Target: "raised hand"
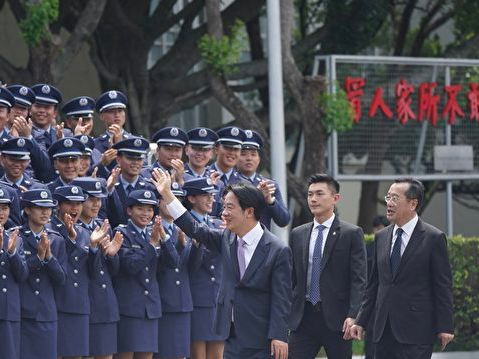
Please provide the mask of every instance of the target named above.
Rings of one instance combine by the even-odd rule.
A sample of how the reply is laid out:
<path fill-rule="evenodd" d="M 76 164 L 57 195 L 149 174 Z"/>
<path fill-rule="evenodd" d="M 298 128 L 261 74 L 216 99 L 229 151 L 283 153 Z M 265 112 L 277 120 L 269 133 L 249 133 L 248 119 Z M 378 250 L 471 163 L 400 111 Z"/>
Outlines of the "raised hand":
<path fill-rule="evenodd" d="M 221 177 L 219 172 L 217 171 L 213 171 L 211 172 L 209 177 L 214 185 L 217 185 L 220 178 Z"/>
<path fill-rule="evenodd" d="M 14 123 L 12 127 L 16 132 L 18 136 L 26 137 L 30 137 L 32 133 L 33 124 L 31 120 L 30 119 L 26 119 L 22 116 L 19 116 L 15 117 Z"/>
<path fill-rule="evenodd" d="M 116 231 L 114 236 L 112 240 L 110 242 L 109 237 L 110 236 L 107 236 L 108 240 L 107 239 L 108 245 L 107 243 L 104 247 L 102 246 L 103 251 L 105 255 L 112 257 L 118 252 L 121 247 L 123 240 L 123 236 L 121 232 L 117 231 Z"/>
<path fill-rule="evenodd" d="M 97 173 L 98 169 L 97 165 L 93 170 L 91 174 L 92 179 L 93 178 L 97 178 Z"/>
<path fill-rule="evenodd" d="M 64 126 L 64 122 L 59 123 L 61 124 L 55 126 L 56 130 L 56 139 L 59 140 L 63 138 L 64 136 L 64 131 L 63 133 Z"/>
<path fill-rule="evenodd" d="M 171 178 L 170 174 L 166 171 L 164 171 L 159 168 L 155 168 L 152 172 L 152 176 L 151 181 L 155 186 L 157 191 L 163 196 L 169 193 L 171 193 Z"/>
<path fill-rule="evenodd" d="M 48 237 L 45 231 L 43 231 L 40 235 L 40 240 L 38 241 L 37 254 L 40 260 L 44 261 L 47 256 L 47 250 L 49 251 L 50 243 L 49 242 Z M 50 256 L 51 258 L 51 253 L 49 252 Z"/>
<path fill-rule="evenodd" d="M 177 182 L 181 185 L 185 184 L 184 183 L 184 164 L 182 160 L 178 159 L 173 159 L 172 158 L 171 163 L 173 170 L 171 174 L 171 175 L 175 180 Z"/>
<path fill-rule="evenodd" d="M 103 166 L 107 166 L 116 158 L 117 154 L 117 150 L 112 148 L 106 150 L 102 155 L 100 162 Z"/>
<path fill-rule="evenodd" d="M 15 252 L 19 230 L 20 229 L 16 228 L 14 230 L 9 233 L 9 238 L 8 245 L 7 249 L 8 253 L 12 254 Z M 2 231 L 3 232 L 3 226 L 2 228 Z M 2 239 L 3 242 L 3 238 L 2 238 Z M 3 233 L 2 236 L 3 237 Z"/>
<path fill-rule="evenodd" d="M 116 144 L 118 142 L 122 140 L 122 130 L 120 126 L 116 124 L 114 124 L 108 127 L 108 131 L 109 133 L 110 131 L 112 144 Z"/>
<path fill-rule="evenodd" d="M 81 117 L 80 117 L 76 126 L 74 130 L 74 134 L 75 136 L 80 135 L 89 135 L 91 132 L 93 125 L 93 121 L 89 121 L 84 124 L 83 122 L 83 118 Z"/>
<path fill-rule="evenodd" d="M 101 227 L 97 226 L 92 232 L 90 236 L 90 241 L 91 247 L 96 248 L 100 242 L 102 238 L 104 238 L 107 234 L 110 227 L 108 220 L 107 219 L 102 223 Z"/>
<path fill-rule="evenodd" d="M 115 167 L 111 172 L 110 176 L 108 177 L 106 186 L 108 192 L 111 192 L 113 189 L 118 180 L 118 178 L 121 172 L 121 168 L 119 167 Z"/>
<path fill-rule="evenodd" d="M 276 189 L 275 185 L 272 181 L 262 180 L 258 185 L 258 189 L 260 189 L 263 194 L 264 197 L 267 204 L 273 204 L 275 200 L 274 194 Z"/>
<path fill-rule="evenodd" d="M 157 215 L 158 216 L 155 216 L 150 239 L 150 243 L 155 247 L 159 245 L 160 240 L 165 240 L 166 238 L 166 233 L 161 223 L 161 217 Z"/>
<path fill-rule="evenodd" d="M 182 247 L 185 247 L 187 243 L 186 237 L 185 233 L 178 228 L 178 241 Z"/>
<path fill-rule="evenodd" d="M 3 225 L 0 224 L 0 250 L 3 249 L 4 232 L 4 228 Z"/>
<path fill-rule="evenodd" d="M 64 223 L 68 233 L 69 238 L 73 241 L 75 241 L 77 236 L 76 230 L 75 230 L 74 226 L 74 222 L 72 217 L 67 213 L 65 213 L 63 217 L 63 223 Z"/>

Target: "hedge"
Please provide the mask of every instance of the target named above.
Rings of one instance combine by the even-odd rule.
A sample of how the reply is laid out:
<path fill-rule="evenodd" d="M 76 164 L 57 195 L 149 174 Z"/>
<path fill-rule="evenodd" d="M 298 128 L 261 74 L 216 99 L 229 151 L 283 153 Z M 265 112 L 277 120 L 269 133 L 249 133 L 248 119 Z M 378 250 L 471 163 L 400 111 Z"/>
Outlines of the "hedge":
<path fill-rule="evenodd" d="M 453 342 L 447 346 L 447 351 L 470 351 L 479 349 L 479 237 L 473 237 L 465 238 L 461 236 L 454 236 L 448 239 L 448 245 L 449 257 L 452 269 L 453 281 L 454 316 L 455 328 L 455 338 Z M 373 240 L 373 235 L 367 235 L 365 238 L 367 242 Z"/>

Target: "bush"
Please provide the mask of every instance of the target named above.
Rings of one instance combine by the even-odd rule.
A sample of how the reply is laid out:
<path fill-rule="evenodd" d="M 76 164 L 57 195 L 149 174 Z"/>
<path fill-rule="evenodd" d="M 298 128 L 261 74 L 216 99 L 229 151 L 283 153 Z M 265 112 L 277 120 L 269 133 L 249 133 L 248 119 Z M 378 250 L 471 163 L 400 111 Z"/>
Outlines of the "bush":
<path fill-rule="evenodd" d="M 460 236 L 455 236 L 448 239 L 449 259 L 452 267 L 453 285 L 454 314 L 455 330 L 455 338 L 453 342 L 447 346 L 447 351 L 470 351 L 479 349 L 479 237 L 467 238 Z M 367 242 L 372 241 L 374 236 L 366 234 L 365 238 Z"/>

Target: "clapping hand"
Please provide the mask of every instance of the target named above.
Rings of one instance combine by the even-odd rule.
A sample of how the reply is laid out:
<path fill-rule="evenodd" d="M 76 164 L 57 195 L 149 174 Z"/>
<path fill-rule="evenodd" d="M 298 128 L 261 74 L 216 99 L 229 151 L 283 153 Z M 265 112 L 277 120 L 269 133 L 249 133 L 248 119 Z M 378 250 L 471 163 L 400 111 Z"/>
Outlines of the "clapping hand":
<path fill-rule="evenodd" d="M 77 236 L 76 230 L 75 230 L 74 226 L 74 222 L 72 217 L 67 213 L 65 213 L 63 217 L 63 223 L 64 223 L 68 233 L 69 238 L 73 241 L 75 241 Z"/>
<path fill-rule="evenodd" d="M 50 243 L 47 235 L 45 231 L 43 231 L 40 235 L 40 240 L 38 241 L 37 254 L 40 260 L 44 261 L 46 257 L 47 259 L 51 257 L 50 247 Z"/>
<path fill-rule="evenodd" d="M 118 180 L 118 178 L 121 172 L 121 168 L 119 167 L 115 167 L 111 172 L 110 176 L 108 177 L 106 185 L 108 193 L 109 192 L 111 192 L 116 184 Z"/>
<path fill-rule="evenodd" d="M 157 247 L 161 239 L 163 241 L 166 240 L 166 233 L 161 223 L 161 217 L 157 215 L 158 216 L 155 216 L 150 239 L 150 243 L 154 246 Z"/>
<path fill-rule="evenodd" d="M 260 189 L 263 194 L 264 197 L 267 204 L 273 204 L 275 200 L 274 194 L 276 189 L 274 182 L 265 180 L 261 180 L 259 184 L 258 185 L 258 189 Z"/>
<path fill-rule="evenodd" d="M 92 129 L 93 125 L 93 121 L 87 121 L 84 125 L 83 123 L 83 119 L 84 118 L 80 117 L 76 126 L 74 130 L 74 134 L 75 136 L 80 135 L 89 135 Z"/>
<path fill-rule="evenodd" d="M 56 139 L 59 140 L 63 138 L 64 136 L 63 130 L 64 128 L 64 122 L 62 122 L 58 125 L 55 125 L 56 131 Z"/>
<path fill-rule="evenodd" d="M 101 227 L 97 226 L 92 232 L 90 236 L 90 244 L 92 248 L 96 248 L 100 242 L 107 234 L 110 227 L 107 219 L 102 223 Z"/>
<path fill-rule="evenodd" d="M 102 248 L 104 254 L 110 257 L 114 257 L 121 247 L 123 240 L 123 235 L 120 231 L 116 231 L 114 236 L 112 240 L 110 242 L 110 238 L 108 235 L 102 240 L 100 244 Z"/>
<path fill-rule="evenodd" d="M 19 230 L 20 229 L 16 228 L 14 230 L 9 233 L 9 238 L 8 245 L 7 249 L 8 253 L 12 254 L 15 252 Z M 3 236 L 3 225 L 2 227 L 2 238 Z M 2 240 L 3 242 L 3 237 Z"/>

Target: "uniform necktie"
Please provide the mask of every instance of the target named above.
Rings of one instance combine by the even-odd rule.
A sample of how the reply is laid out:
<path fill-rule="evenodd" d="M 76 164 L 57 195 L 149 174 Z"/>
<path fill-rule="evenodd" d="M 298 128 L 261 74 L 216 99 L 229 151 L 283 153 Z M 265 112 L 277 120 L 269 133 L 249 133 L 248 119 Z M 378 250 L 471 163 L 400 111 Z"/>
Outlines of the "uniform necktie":
<path fill-rule="evenodd" d="M 228 179 L 226 175 L 227 174 L 223 174 L 220 178 L 220 179 L 226 187 L 228 180 Z"/>
<path fill-rule="evenodd" d="M 396 240 L 394 244 L 390 259 L 391 271 L 393 275 L 395 275 L 399 266 L 401 257 L 402 233 L 404 232 L 402 228 L 398 228 L 396 232 Z"/>
<path fill-rule="evenodd" d="M 126 191 L 127 195 L 131 195 L 130 194 L 133 190 L 133 186 L 130 184 L 128 184 L 127 188 L 126 186 Z"/>
<path fill-rule="evenodd" d="M 315 305 L 320 301 L 320 283 L 321 265 L 322 255 L 323 235 L 323 231 L 326 227 L 323 225 L 318 225 L 317 227 L 318 233 L 313 253 L 313 258 L 312 263 L 310 288 L 309 299 L 312 304 Z"/>
<path fill-rule="evenodd" d="M 242 278 L 246 269 L 245 249 L 246 243 L 244 240 L 239 237 L 237 237 L 237 254 L 239 267 L 240 275 L 240 279 Z"/>

